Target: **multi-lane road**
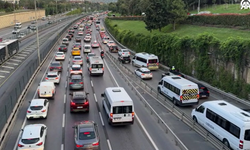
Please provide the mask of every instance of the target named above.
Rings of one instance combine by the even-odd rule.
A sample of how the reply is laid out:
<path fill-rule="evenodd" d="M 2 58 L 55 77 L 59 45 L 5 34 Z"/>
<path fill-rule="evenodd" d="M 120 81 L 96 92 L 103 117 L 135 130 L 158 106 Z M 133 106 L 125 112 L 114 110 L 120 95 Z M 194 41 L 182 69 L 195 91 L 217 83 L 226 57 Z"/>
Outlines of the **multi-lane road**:
<path fill-rule="evenodd" d="M 109 59 L 104 59 L 105 74 L 103 76 L 95 77 L 90 77 L 87 69 L 86 56 L 80 53 L 84 60 L 83 70 L 84 80 L 84 90 L 89 93 L 90 110 L 89 113 L 70 113 L 69 104 L 70 106 L 70 99 L 68 86 L 69 76 L 69 72 L 68 70 L 72 63 L 72 57 L 70 51 L 74 42 L 74 37 L 68 47 L 68 51 L 66 54 L 66 58 L 63 62 L 63 71 L 62 71 L 60 84 L 56 88 L 55 100 L 50 100 L 50 105 L 48 119 L 28 120 L 24 119 L 26 114 L 30 99 L 37 98 L 37 88 L 39 83 L 44 80 L 49 67 L 50 62 L 54 60 L 54 56 L 59 44 L 55 49 L 44 64 L 30 88 L 23 104 L 21 107 L 16 120 L 5 141 L 5 145 L 3 150 L 15 150 L 20 136 L 20 131 L 24 126 L 28 124 L 42 123 L 48 126 L 48 135 L 46 140 L 45 149 L 48 150 L 71 150 L 74 146 L 73 126 L 75 122 L 86 120 L 92 120 L 97 122 L 101 140 L 101 150 L 134 150 L 134 149 L 149 150 L 157 149 L 162 150 L 179 150 L 172 138 L 169 137 L 155 119 L 140 101 L 138 97 L 119 74 Z M 103 111 L 101 93 L 103 93 L 106 87 L 113 87 L 118 86 L 124 87 L 134 101 L 136 117 L 134 125 L 128 126 L 114 127 L 108 126 L 107 118 Z M 151 95 L 143 93 L 143 96 L 183 142 L 190 150 L 196 149 L 211 150 L 215 149 L 211 144 L 207 142 L 199 135 L 193 131 L 175 117 L 165 108 L 156 101 L 154 99 Z M 153 72 L 153 79 L 146 81 L 147 83 L 156 89 L 162 73 L 159 69 L 158 71 Z M 106 51 L 108 51 L 106 45 L 102 44 L 100 37 L 94 26 L 92 26 L 92 41 L 97 40 Z M 211 94 L 209 99 L 200 100 L 200 103 L 217 99 L 223 99 L 220 95 Z M 181 108 L 185 114 L 190 114 L 193 107 L 185 107 Z M 100 55 L 100 48 L 92 49 L 92 50 L 96 55 Z M 136 68 L 130 64 L 125 65 L 133 72 Z M 131 80 L 138 80 L 135 75 L 128 75 Z M 18 75 L 21 72 L 21 68 L 14 73 Z M 112 56 L 117 57 L 116 52 Z M 242 107 L 243 106 L 237 103 L 237 106 Z M 82 46 L 87 43 L 82 42 Z M 8 84 L 9 80 L 4 84 Z M 78 35 L 76 31 L 75 36 Z"/>

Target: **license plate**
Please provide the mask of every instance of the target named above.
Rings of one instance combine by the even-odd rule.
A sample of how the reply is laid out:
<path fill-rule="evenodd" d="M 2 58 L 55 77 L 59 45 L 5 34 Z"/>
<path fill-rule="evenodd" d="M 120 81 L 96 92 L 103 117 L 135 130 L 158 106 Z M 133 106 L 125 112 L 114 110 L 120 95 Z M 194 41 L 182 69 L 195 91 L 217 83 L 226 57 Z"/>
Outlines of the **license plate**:
<path fill-rule="evenodd" d="M 46 93 L 41 93 L 41 95 L 46 95 Z"/>
<path fill-rule="evenodd" d="M 78 106 L 77 108 L 84 108 L 82 106 Z"/>
<path fill-rule="evenodd" d="M 202 97 L 208 97 L 206 95 L 202 95 Z"/>
<path fill-rule="evenodd" d="M 125 63 L 128 63 L 130 61 L 125 61 Z"/>
<path fill-rule="evenodd" d="M 113 119 L 117 119 L 117 120 L 122 118 L 120 117 L 116 117 Z"/>

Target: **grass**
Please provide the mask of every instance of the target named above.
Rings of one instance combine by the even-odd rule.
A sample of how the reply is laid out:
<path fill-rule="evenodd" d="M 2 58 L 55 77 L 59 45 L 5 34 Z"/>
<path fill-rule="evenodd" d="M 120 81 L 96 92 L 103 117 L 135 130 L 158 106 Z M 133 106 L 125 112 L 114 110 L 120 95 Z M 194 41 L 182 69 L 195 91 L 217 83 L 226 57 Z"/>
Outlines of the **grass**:
<path fill-rule="evenodd" d="M 118 17 L 122 15 L 118 13 L 113 12 L 115 13 L 111 12 L 107 14 L 109 15 L 107 16 L 111 16 L 115 15 L 115 17 Z"/>
<path fill-rule="evenodd" d="M 67 16 L 71 15 L 80 14 L 82 13 L 82 10 L 80 9 L 76 9 L 72 11 L 71 11 L 65 15 L 67 15 Z"/>
<path fill-rule="evenodd" d="M 248 30 L 240 30 L 229 28 L 225 28 L 207 27 L 203 26 L 185 25 L 177 25 L 177 27 L 175 31 L 173 31 L 172 25 L 169 25 L 163 28 L 161 32 L 159 30 L 155 30 L 151 33 L 145 29 L 145 23 L 142 21 L 131 21 L 115 20 L 111 20 L 111 24 L 114 25 L 116 24 L 120 31 L 121 30 L 129 30 L 137 34 L 137 33 L 141 33 L 147 35 L 155 34 L 158 35 L 169 34 L 173 34 L 179 37 L 187 36 L 194 37 L 198 36 L 200 34 L 204 33 L 208 33 L 219 39 L 221 41 L 225 40 L 229 37 L 240 37 L 244 39 L 249 39 L 250 41 L 250 31 Z"/>
<path fill-rule="evenodd" d="M 212 13 L 250 13 L 250 9 L 241 9 L 241 8 L 240 4 L 225 4 L 221 5 L 218 5 L 210 6 L 203 8 L 202 7 L 200 11 L 210 11 Z M 191 14 L 197 14 L 197 10 L 192 10 L 194 11 L 190 11 Z"/>

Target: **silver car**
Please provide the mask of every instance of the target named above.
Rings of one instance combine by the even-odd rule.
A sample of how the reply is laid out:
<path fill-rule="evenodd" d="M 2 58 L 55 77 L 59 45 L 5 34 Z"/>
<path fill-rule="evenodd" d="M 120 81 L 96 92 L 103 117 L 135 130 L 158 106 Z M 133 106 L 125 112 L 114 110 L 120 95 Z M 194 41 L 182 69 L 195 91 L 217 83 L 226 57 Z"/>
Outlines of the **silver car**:
<path fill-rule="evenodd" d="M 22 134 L 19 140 L 18 146 L 17 150 L 44 150 L 45 146 L 45 141 L 47 133 L 47 129 L 46 125 L 42 124 L 30 124 L 23 127 L 25 128 L 21 130 Z"/>
<path fill-rule="evenodd" d="M 27 119 L 38 118 L 47 118 L 48 111 L 49 105 L 49 101 L 46 99 L 34 99 L 30 101 L 30 106 L 28 108 L 27 113 L 26 115 Z"/>
<path fill-rule="evenodd" d="M 73 63 L 73 64 L 82 65 L 83 65 L 83 58 L 82 60 L 81 56 L 74 56 L 73 61 L 72 59 Z"/>
<path fill-rule="evenodd" d="M 99 150 L 100 148 L 100 141 L 97 124 L 95 122 L 91 121 L 84 121 L 79 123 L 78 123 L 72 128 L 74 128 L 75 138 L 75 150 L 89 150 L 87 149 L 95 150 Z"/>
<path fill-rule="evenodd" d="M 49 82 L 53 82 L 59 84 L 60 82 L 60 73 L 59 73 L 55 71 L 49 71 L 46 76 L 45 80 Z"/>
<path fill-rule="evenodd" d="M 68 78 L 70 78 L 69 87 L 71 90 L 84 89 L 84 86 L 83 79 L 82 75 L 72 75 Z"/>

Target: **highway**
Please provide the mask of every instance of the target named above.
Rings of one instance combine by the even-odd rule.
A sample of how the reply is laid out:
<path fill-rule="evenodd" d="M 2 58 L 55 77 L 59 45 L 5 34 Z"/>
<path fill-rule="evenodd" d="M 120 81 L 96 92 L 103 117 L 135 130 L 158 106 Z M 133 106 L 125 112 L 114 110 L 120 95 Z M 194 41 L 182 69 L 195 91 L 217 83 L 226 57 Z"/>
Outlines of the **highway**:
<path fill-rule="evenodd" d="M 90 77 L 87 71 L 86 58 L 87 57 L 82 55 L 84 59 L 83 71 L 84 77 L 84 83 L 85 91 L 89 92 L 90 112 L 88 113 L 69 113 L 69 107 L 70 99 L 68 85 L 68 74 L 69 76 L 68 68 L 70 67 L 72 59 L 70 49 L 72 47 L 73 39 L 70 43 L 66 58 L 63 62 L 63 70 L 60 83 L 56 88 L 55 100 L 50 100 L 48 119 L 28 120 L 25 119 L 26 112 L 29 104 L 28 101 L 37 97 L 36 91 L 39 83 L 44 79 L 50 63 L 54 59 L 54 55 L 58 47 L 56 47 L 49 57 L 48 61 L 43 65 L 42 69 L 39 73 L 28 91 L 28 93 L 18 115 L 15 123 L 10 131 L 8 136 L 5 140 L 5 145 L 4 150 L 15 150 L 20 134 L 19 130 L 28 124 L 42 123 L 48 126 L 48 133 L 45 146 L 45 150 L 70 150 L 74 148 L 73 131 L 72 127 L 76 121 L 91 120 L 97 122 L 101 140 L 101 150 L 116 150 L 125 149 L 130 150 L 139 149 L 180 150 L 156 122 L 137 97 L 109 62 L 105 60 L 105 72 L 104 76 L 96 77 Z M 107 118 L 104 114 L 101 102 L 101 93 L 103 93 L 106 87 L 110 87 L 111 86 L 121 86 L 125 88 L 134 101 L 136 116 L 134 125 L 129 126 L 113 127 L 109 126 L 107 122 Z M 92 40 L 96 39 L 96 35 L 94 27 L 92 26 L 93 33 L 92 36 Z M 99 56 L 99 49 L 92 49 Z M 22 71 L 20 71 L 15 73 L 17 74 Z M 82 47 L 84 44 L 82 41 Z"/>

